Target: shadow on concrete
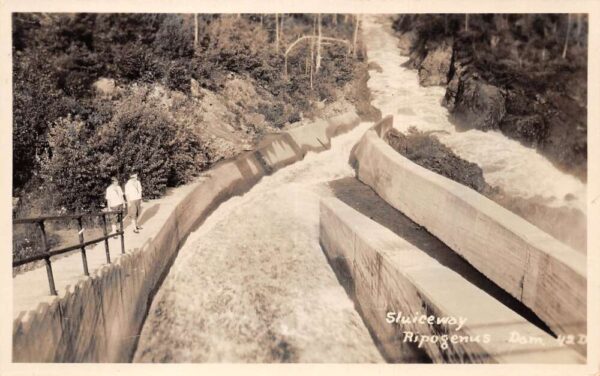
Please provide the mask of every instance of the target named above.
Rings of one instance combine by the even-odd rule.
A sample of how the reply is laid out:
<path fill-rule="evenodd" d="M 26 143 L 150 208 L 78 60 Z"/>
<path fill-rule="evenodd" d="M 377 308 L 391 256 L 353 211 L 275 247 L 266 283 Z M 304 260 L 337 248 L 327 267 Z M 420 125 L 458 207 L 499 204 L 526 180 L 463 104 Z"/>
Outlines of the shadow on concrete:
<path fill-rule="evenodd" d="M 161 204 L 156 204 L 145 210 L 142 209 L 142 214 L 138 222 L 140 226 L 144 224 L 144 223 L 150 219 L 158 212 L 160 205 Z"/>
<path fill-rule="evenodd" d="M 355 291 L 355 282 L 351 272 L 351 267 L 345 257 L 339 257 L 331 258 L 327 252 L 324 253 L 338 280 L 351 300 L 354 302 L 354 306 L 361 317 L 375 345 L 380 353 L 387 363 L 408 363 L 413 364 L 434 363 L 427 354 L 424 348 L 418 348 L 417 343 L 401 341 L 402 333 L 399 332 L 392 336 L 385 339 L 380 338 L 376 332 L 368 322 L 366 313 L 357 299 Z M 391 355 L 387 352 L 385 346 L 390 344 L 399 349 L 401 356 Z M 325 245 L 320 244 L 323 250 Z"/>
<path fill-rule="evenodd" d="M 329 182 L 329 186 L 336 197 L 359 212 L 387 228 L 438 261 L 438 262 L 459 274 L 468 281 L 482 290 L 541 329 L 553 336 L 556 336 L 550 329 L 538 316 L 522 303 L 507 292 L 498 286 L 441 241 L 431 234 L 423 227 L 413 221 L 408 217 L 388 204 L 369 187 L 355 178 L 345 178 Z M 440 213 L 440 215 L 451 215 L 451 213 Z"/>

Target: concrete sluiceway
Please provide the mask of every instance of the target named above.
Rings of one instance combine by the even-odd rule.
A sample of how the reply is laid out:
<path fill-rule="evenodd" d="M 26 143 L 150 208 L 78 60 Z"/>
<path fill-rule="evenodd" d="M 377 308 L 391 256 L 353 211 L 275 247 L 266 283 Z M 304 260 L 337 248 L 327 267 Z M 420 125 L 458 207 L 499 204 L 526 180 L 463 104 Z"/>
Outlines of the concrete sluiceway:
<path fill-rule="evenodd" d="M 196 232 L 192 233 L 181 250 L 162 286 L 154 299 L 140 337 L 134 362 L 379 362 L 383 360 L 360 316 L 330 267 L 319 244 L 319 199 L 332 194 L 325 182 L 355 175 L 348 162 L 350 150 L 371 124 L 363 123 L 351 132 L 333 139 L 331 149 L 318 154 L 310 153 L 304 160 L 266 177 L 243 196 L 233 198 L 221 205 Z"/>
<path fill-rule="evenodd" d="M 331 149 L 320 153 L 310 153 L 301 161 L 265 177 L 246 194 L 226 201 L 209 216 L 204 224 L 189 236 L 154 299 L 140 335 L 133 362 L 384 362 L 383 357 L 353 302 L 336 276 L 319 243 L 319 204 L 320 198 L 345 195 L 339 184 L 327 182 L 345 178 L 355 179 L 355 172 L 349 163 L 350 151 L 372 123 L 363 123 L 348 133 L 333 139 Z M 520 197 L 537 195 L 554 197 L 557 205 L 563 205 L 562 198 L 570 192 L 578 199 L 569 205 L 579 206 L 585 199 L 585 187 L 561 173 L 532 151 L 493 132 L 455 132 L 439 102 L 442 88 L 420 88 L 414 72 L 400 67 L 402 60 L 388 25 L 373 17 L 365 19 L 364 32 L 369 58 L 383 68 L 381 73 L 372 72 L 368 84 L 375 99 L 373 103 L 385 115 L 396 114 L 394 127 L 402 130 L 411 124 L 422 130 L 440 129 L 447 132 L 440 140 L 461 156 L 482 166 L 486 179 Z M 546 331 L 546 327 L 533 315 L 479 274 L 418 225 L 406 219 L 403 228 L 392 230 L 398 234 L 413 236 L 411 243 L 448 256 L 443 264 L 455 270 L 470 282 L 530 322 Z M 401 358 L 409 362 L 432 361 L 418 354 Z M 530 164 L 515 163 L 525 158 Z M 494 151 L 499 144 L 504 153 Z"/>

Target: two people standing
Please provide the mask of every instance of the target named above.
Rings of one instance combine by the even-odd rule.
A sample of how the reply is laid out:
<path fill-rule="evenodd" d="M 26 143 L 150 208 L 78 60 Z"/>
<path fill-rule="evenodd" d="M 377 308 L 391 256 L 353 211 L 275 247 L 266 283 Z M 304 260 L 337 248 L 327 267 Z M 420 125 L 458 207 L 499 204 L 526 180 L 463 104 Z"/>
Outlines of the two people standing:
<path fill-rule="evenodd" d="M 142 188 L 137 173 L 132 173 L 129 179 L 125 185 L 125 193 L 121 188 L 117 177 L 111 177 L 111 184 L 106 190 L 105 197 L 107 202 L 107 206 L 110 211 L 118 211 L 123 210 L 125 204 L 127 205 L 128 213 L 132 220 L 134 230 L 134 233 L 139 233 L 139 230 L 143 228 L 138 225 L 138 219 L 141 212 Z M 117 232 L 116 214 L 111 218 L 112 233 Z"/>

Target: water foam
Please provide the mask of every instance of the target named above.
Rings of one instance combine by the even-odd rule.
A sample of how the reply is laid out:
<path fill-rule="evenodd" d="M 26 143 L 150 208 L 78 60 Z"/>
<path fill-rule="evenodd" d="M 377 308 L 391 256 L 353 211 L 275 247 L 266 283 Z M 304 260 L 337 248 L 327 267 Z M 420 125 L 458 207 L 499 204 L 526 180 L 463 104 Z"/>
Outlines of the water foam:
<path fill-rule="evenodd" d="M 444 132 L 435 133 L 439 139 L 461 157 L 477 164 L 483 169 L 485 179 L 489 184 L 500 187 L 510 195 L 526 198 L 538 197 L 545 199 L 549 205 L 555 207 L 563 206 L 574 207 L 586 213 L 586 185 L 571 175 L 562 172 L 534 149 L 525 146 L 495 131 L 484 132 L 477 130 L 458 132 L 448 118 L 448 111 L 440 105 L 446 89 L 439 87 L 423 87 L 419 85 L 416 71 L 401 66 L 409 57 L 401 56 L 397 38 L 393 35 L 389 19 L 373 16 L 365 18 L 364 31 L 369 60 L 375 62 L 382 68 L 381 72 L 371 71 L 368 85 L 374 97 L 373 105 L 381 110 L 384 116 L 390 114 L 394 115 L 394 127 L 401 131 L 406 131 L 411 125 L 422 131 L 439 130 Z"/>

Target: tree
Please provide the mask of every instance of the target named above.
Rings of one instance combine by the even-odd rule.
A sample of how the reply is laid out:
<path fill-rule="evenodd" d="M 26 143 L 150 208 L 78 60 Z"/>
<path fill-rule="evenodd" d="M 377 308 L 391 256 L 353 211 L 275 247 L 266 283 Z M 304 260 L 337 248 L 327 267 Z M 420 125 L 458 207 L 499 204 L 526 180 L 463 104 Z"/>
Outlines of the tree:
<path fill-rule="evenodd" d="M 315 73 L 318 74 L 320 69 L 322 56 L 321 54 L 322 42 L 322 20 L 320 12 L 317 17 L 317 22 L 318 34 L 316 52 L 317 53 L 316 58 L 315 69 Z"/>
<path fill-rule="evenodd" d="M 284 26 L 284 24 L 285 14 L 281 14 L 281 18 L 279 31 L 280 37 L 279 35 L 280 40 L 282 40 L 283 42 L 284 36 L 283 32 Z"/>
<path fill-rule="evenodd" d="M 358 34 L 360 22 L 360 15 L 357 14 L 355 17 L 355 26 L 353 36 L 353 42 L 352 46 L 353 52 L 353 57 L 356 58 L 357 54 L 357 46 Z"/>
<path fill-rule="evenodd" d="M 198 45 L 198 14 L 196 13 L 194 13 L 194 51 L 197 51 Z"/>
<path fill-rule="evenodd" d="M 279 33 L 279 17 L 277 13 L 275 15 L 275 39 L 276 51 L 278 55 L 279 53 L 279 42 L 280 38 Z"/>
<path fill-rule="evenodd" d="M 565 59 L 566 57 L 568 46 L 570 30 L 571 22 L 571 15 L 570 12 L 567 16 L 567 25 L 565 41 L 564 48 L 562 54 L 562 58 Z"/>

